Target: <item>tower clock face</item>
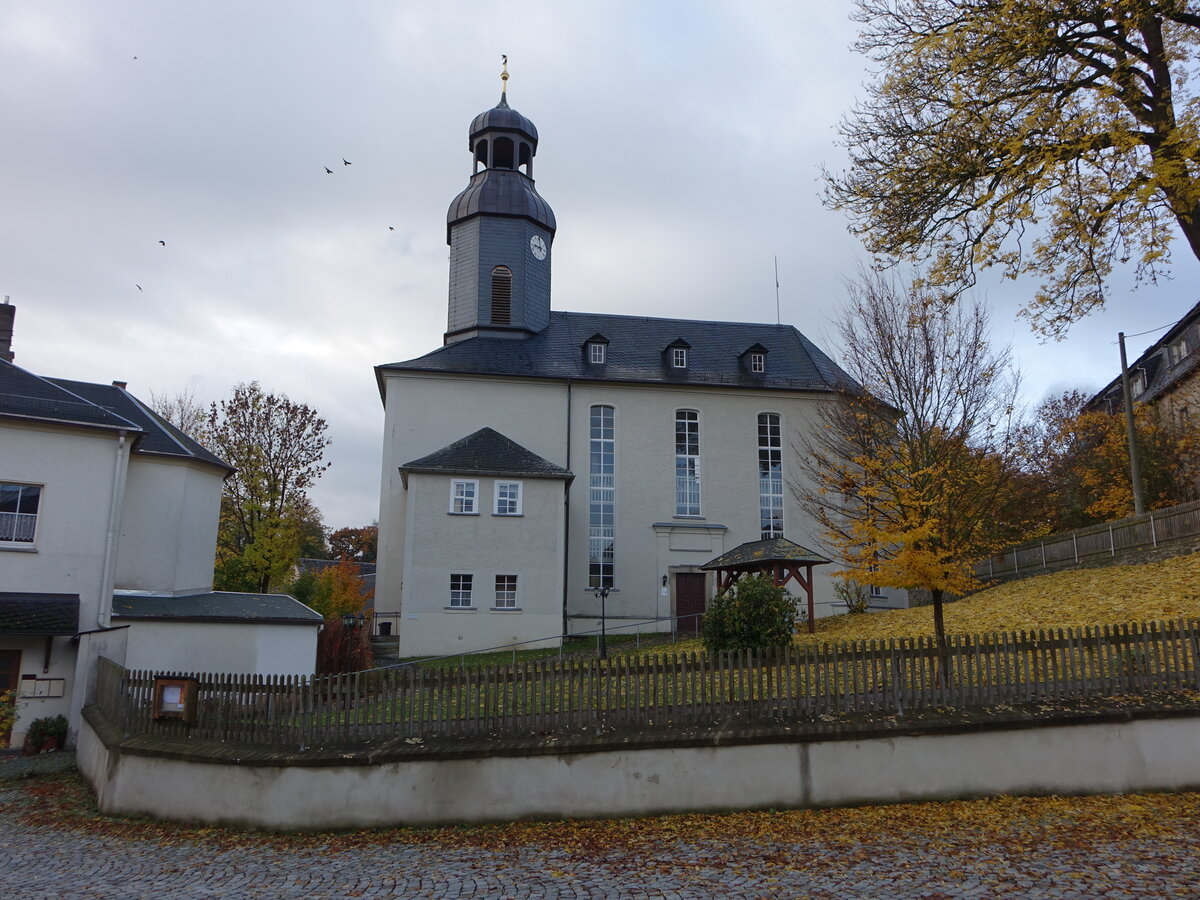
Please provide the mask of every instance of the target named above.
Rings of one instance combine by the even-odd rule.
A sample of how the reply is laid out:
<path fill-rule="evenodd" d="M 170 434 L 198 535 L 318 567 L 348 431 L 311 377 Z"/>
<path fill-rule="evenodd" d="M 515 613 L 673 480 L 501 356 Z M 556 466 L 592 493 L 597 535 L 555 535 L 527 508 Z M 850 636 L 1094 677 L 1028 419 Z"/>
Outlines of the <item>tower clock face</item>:
<path fill-rule="evenodd" d="M 530 240 L 530 250 L 534 257 L 539 260 L 544 260 L 547 255 L 547 246 L 543 238 L 539 235 L 533 235 Z"/>

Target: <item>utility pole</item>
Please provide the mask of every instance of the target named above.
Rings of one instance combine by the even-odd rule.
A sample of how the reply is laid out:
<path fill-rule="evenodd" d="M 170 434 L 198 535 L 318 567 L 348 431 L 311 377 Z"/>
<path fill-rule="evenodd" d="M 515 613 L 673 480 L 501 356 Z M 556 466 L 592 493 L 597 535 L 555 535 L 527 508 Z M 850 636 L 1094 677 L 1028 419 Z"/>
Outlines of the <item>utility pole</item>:
<path fill-rule="evenodd" d="M 1137 450 L 1133 401 L 1128 370 L 1124 332 L 1118 332 L 1118 339 L 1120 350 L 1122 391 L 1124 399 L 1132 489 L 1133 493 L 1135 516 L 1145 513 L 1145 505 L 1139 459 Z"/>

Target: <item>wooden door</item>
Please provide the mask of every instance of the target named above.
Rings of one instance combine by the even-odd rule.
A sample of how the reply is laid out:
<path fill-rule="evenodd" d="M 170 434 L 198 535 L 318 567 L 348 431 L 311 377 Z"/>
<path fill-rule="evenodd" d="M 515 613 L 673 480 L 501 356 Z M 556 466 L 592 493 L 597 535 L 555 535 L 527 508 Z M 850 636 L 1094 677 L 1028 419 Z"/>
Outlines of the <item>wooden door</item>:
<path fill-rule="evenodd" d="M 703 615 L 706 609 L 706 577 L 704 573 L 675 573 L 677 630 L 684 633 L 696 633 L 700 631 Z"/>
<path fill-rule="evenodd" d="M 0 694 L 17 689 L 19 683 L 21 650 L 0 650 Z M 0 733 L 0 749 L 7 747 L 10 735 L 6 733 Z"/>

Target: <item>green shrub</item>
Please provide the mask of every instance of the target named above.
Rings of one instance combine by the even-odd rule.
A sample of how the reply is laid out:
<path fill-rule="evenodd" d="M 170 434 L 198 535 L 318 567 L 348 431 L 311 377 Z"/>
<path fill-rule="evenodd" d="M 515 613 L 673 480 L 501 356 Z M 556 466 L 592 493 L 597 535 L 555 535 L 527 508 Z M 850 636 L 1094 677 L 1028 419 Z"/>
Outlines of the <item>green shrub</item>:
<path fill-rule="evenodd" d="M 68 721 L 62 714 L 51 717 L 45 717 L 36 719 L 31 723 L 27 732 L 27 737 L 34 753 L 39 752 L 52 738 L 56 739 L 58 749 L 62 749 L 65 744 L 68 730 Z"/>
<path fill-rule="evenodd" d="M 726 652 L 745 649 L 761 650 L 786 646 L 792 641 L 797 615 L 795 601 L 783 588 L 775 586 L 767 575 L 741 579 L 714 599 L 705 614 L 702 633 L 703 645 L 711 652 Z"/>

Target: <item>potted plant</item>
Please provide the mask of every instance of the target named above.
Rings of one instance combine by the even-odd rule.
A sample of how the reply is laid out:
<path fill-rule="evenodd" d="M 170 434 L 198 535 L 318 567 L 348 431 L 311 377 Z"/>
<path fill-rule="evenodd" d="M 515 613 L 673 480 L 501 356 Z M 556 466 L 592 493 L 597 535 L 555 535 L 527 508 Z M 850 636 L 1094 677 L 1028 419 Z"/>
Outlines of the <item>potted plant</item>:
<path fill-rule="evenodd" d="M 65 745 L 68 727 L 67 719 L 62 714 L 51 717 L 36 718 L 30 725 L 26 733 L 24 752 L 29 755 L 60 749 Z"/>

